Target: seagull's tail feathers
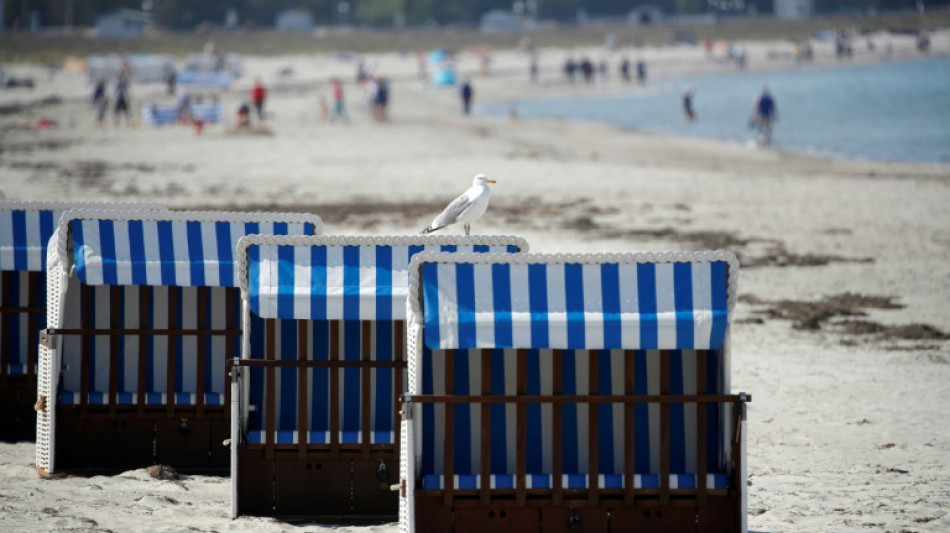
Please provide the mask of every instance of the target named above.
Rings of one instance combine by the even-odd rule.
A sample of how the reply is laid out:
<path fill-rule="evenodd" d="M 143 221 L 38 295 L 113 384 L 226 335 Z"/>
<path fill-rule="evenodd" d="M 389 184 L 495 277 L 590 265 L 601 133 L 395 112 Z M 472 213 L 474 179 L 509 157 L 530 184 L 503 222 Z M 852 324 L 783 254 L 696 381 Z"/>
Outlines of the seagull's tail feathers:
<path fill-rule="evenodd" d="M 429 226 L 424 229 L 419 233 L 424 234 L 426 234 L 434 232 L 442 229 L 446 226 L 441 226 L 437 227 Z"/>

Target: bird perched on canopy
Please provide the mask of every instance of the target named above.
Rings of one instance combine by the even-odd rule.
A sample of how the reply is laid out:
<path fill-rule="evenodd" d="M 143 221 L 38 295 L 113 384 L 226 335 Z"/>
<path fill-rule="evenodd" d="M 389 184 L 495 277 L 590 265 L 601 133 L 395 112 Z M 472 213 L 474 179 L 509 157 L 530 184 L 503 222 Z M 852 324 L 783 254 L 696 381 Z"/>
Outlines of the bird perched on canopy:
<path fill-rule="evenodd" d="M 483 216 L 488 207 L 490 199 L 490 191 L 487 183 L 496 183 L 496 181 L 483 174 L 478 174 L 473 179 L 471 187 L 447 206 L 443 212 L 436 216 L 430 225 L 420 233 L 426 234 L 439 230 L 453 224 L 463 224 L 465 235 L 469 235 L 471 223 Z"/>

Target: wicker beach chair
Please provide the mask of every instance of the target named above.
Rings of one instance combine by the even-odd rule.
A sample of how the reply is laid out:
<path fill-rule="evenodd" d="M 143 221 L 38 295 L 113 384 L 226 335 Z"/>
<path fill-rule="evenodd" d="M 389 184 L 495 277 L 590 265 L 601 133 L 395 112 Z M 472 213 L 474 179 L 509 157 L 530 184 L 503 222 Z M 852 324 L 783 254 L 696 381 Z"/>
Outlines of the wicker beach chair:
<path fill-rule="evenodd" d="M 33 440 L 35 436 L 36 367 L 39 330 L 46 328 L 46 259 L 47 245 L 63 212 L 73 208 L 152 209 L 164 209 L 162 205 L 142 203 L 43 202 L 24 201 L 0 201 L 0 440 Z"/>
<path fill-rule="evenodd" d="M 443 531 L 548 532 L 745 531 L 745 395 L 729 394 L 729 317 L 735 297 L 738 264 L 732 254 L 720 252 L 621 255 L 521 255 L 424 253 L 414 257 L 410 266 L 408 395 L 403 409 L 400 484 L 400 531 Z"/>
<path fill-rule="evenodd" d="M 405 392 L 405 319 L 409 258 L 427 249 L 476 253 L 518 253 L 527 250 L 527 244 L 517 237 L 457 237 L 435 236 L 375 237 L 292 237 L 248 236 L 239 242 L 243 307 L 244 348 L 232 392 L 233 419 L 232 515 L 359 516 L 397 516 L 398 496 L 391 488 L 398 480 L 398 400 Z"/>
<path fill-rule="evenodd" d="M 181 111 L 177 105 L 159 105 L 146 103 L 141 106 L 140 110 L 143 123 L 149 125 L 158 126 L 178 124 L 181 120 Z M 189 106 L 189 113 L 192 120 L 199 119 L 206 124 L 216 124 L 220 122 L 222 118 L 222 108 L 220 103 L 214 102 L 206 103 L 194 103 Z"/>
<path fill-rule="evenodd" d="M 227 470 L 230 455 L 222 445 L 230 433 L 226 363 L 240 354 L 240 298 L 234 256 L 237 239 L 251 233 L 314 235 L 322 231 L 322 222 L 314 215 L 266 213 L 194 212 L 146 212 L 75 210 L 64 214 L 50 243 L 48 265 L 49 328 L 40 334 L 36 466 L 45 475 L 61 469 L 114 471 L 145 466 L 157 462 L 186 470 Z"/>

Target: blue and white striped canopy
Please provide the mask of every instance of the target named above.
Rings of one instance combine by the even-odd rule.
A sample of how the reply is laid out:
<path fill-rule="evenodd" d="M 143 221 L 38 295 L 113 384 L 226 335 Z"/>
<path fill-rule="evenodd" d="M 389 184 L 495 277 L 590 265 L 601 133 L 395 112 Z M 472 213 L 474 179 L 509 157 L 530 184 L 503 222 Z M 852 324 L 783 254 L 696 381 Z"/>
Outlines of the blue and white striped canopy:
<path fill-rule="evenodd" d="M 617 260 L 615 255 L 601 262 L 590 256 L 560 260 L 555 256 L 528 255 L 516 258 L 493 256 L 477 260 L 453 258 L 444 254 L 428 254 L 417 258 L 419 265 L 425 344 L 434 349 L 501 348 L 609 349 L 717 349 L 724 343 L 731 303 L 729 277 L 737 275 L 737 263 L 733 255 L 723 252 L 711 261 L 709 252 L 698 256 L 706 259 L 663 261 Z"/>
<path fill-rule="evenodd" d="M 247 239 L 248 286 L 247 294 L 252 312 L 263 318 L 298 319 L 343 319 L 382 320 L 405 319 L 409 280 L 408 269 L 411 258 L 422 251 L 429 251 L 515 254 L 528 249 L 525 240 L 514 237 L 478 237 L 452 238 L 419 236 L 366 238 L 322 237 L 278 244 L 263 242 L 255 236 Z"/>
<path fill-rule="evenodd" d="M 46 269 L 46 255 L 47 245 L 56 228 L 61 215 L 66 211 L 74 208 L 109 207 L 117 209 L 128 208 L 157 210 L 165 208 L 157 204 L 106 204 L 74 202 L 29 202 L 9 201 L 0 203 L 0 271 L 42 271 Z"/>
<path fill-rule="evenodd" d="M 267 213 L 256 213 L 237 216 L 233 213 L 175 213 L 167 218 L 78 218 L 69 221 L 75 270 L 80 280 L 88 285 L 214 286 L 237 287 L 235 248 L 238 240 L 245 235 L 262 233 L 278 235 L 314 235 L 322 229 L 320 219 L 316 216 Z"/>

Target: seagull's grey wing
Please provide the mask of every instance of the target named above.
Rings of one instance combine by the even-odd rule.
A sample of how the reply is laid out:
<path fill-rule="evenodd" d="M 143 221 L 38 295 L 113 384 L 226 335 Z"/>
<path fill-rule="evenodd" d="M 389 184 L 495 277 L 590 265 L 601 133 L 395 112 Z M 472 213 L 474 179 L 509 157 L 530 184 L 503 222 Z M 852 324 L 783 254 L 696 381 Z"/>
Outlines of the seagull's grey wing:
<path fill-rule="evenodd" d="M 450 225 L 457 222 L 462 213 L 466 211 L 472 203 L 467 194 L 463 194 L 450 203 L 441 214 L 436 217 L 430 227 L 437 229 Z"/>

